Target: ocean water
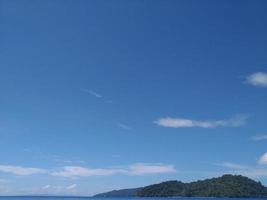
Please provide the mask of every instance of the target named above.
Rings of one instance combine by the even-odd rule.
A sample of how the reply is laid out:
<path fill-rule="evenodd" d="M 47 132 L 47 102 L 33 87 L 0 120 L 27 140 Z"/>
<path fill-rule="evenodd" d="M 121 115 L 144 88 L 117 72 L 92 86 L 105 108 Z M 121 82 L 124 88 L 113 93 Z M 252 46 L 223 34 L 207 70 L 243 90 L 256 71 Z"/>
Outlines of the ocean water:
<path fill-rule="evenodd" d="M 26 196 L 6 197 L 0 196 L 0 200 L 171 200 L 169 199 L 173 200 L 177 199 L 178 200 L 203 200 L 207 199 L 209 200 L 214 198 L 205 198 L 207 197 L 199 198 L 192 197 L 188 198 L 181 197 L 159 198 L 155 197 L 147 198 L 107 198 L 102 198 L 84 197 L 33 197 L 35 196 L 31 197 Z M 266 200 L 267 198 L 217 198 L 215 199 L 222 200 L 262 200 Z"/>

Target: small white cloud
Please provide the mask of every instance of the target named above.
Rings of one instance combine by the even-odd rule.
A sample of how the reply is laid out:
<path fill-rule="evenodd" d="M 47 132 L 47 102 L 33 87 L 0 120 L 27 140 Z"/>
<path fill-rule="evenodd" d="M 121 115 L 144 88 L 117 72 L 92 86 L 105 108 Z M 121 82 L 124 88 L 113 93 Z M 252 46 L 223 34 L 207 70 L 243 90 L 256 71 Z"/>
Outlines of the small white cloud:
<path fill-rule="evenodd" d="M 164 118 L 161 118 L 153 122 L 160 126 L 174 128 L 189 128 L 194 127 L 207 128 L 226 127 L 236 127 L 244 125 L 248 116 L 244 115 L 238 115 L 234 117 L 226 120 L 205 120 L 199 121 L 201 120 L 196 120 L 181 118 L 172 118 L 168 117 Z"/>
<path fill-rule="evenodd" d="M 267 152 L 261 156 L 258 161 L 259 164 L 267 164 Z"/>
<path fill-rule="evenodd" d="M 168 117 L 166 118 L 161 118 L 155 121 L 156 124 L 164 127 L 178 128 L 183 127 L 193 127 L 195 126 L 193 121 L 188 119 L 178 118 L 172 118 Z"/>
<path fill-rule="evenodd" d="M 36 168 L 28 168 L 19 166 L 5 165 L 0 165 L 0 170 L 1 172 L 10 173 L 17 175 L 26 175 L 41 174 L 46 173 L 48 172 L 44 169 Z"/>
<path fill-rule="evenodd" d="M 267 140 L 267 135 L 260 135 L 252 137 L 252 140 L 256 141 Z"/>
<path fill-rule="evenodd" d="M 73 184 L 66 187 L 67 190 L 72 190 L 76 188 L 77 186 L 77 184 Z"/>
<path fill-rule="evenodd" d="M 129 167 L 128 173 L 132 175 L 137 175 L 154 174 L 171 173 L 177 172 L 174 166 L 172 165 L 153 164 L 151 164 L 138 163 L 130 166 Z"/>
<path fill-rule="evenodd" d="M 254 73 L 250 75 L 246 78 L 246 82 L 252 85 L 257 86 L 263 87 L 267 87 L 267 73 L 259 72 L 255 73 Z"/>
<path fill-rule="evenodd" d="M 131 127 L 127 125 L 120 123 L 118 123 L 118 127 L 125 130 L 131 130 Z"/>
<path fill-rule="evenodd" d="M 81 91 L 85 92 L 97 98 L 102 98 L 102 95 L 92 90 L 90 90 L 82 88 Z"/>

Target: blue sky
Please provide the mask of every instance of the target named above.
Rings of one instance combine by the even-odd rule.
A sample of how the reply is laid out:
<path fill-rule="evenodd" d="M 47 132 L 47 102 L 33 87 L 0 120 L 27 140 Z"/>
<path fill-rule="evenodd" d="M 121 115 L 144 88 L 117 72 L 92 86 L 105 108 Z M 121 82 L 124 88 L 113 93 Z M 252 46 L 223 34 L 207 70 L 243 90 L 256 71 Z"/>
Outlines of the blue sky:
<path fill-rule="evenodd" d="M 0 82 L 0 195 L 33 194 L 89 195 L 113 189 L 136 187 L 171 179 L 189 181 L 221 175 L 225 173 L 242 174 L 261 181 L 267 185 L 267 129 L 266 125 L 267 85 L 267 6 L 266 1 L 181 1 L 157 1 L 153 0 L 115 1 L 32 1 L 0 0 Z"/>

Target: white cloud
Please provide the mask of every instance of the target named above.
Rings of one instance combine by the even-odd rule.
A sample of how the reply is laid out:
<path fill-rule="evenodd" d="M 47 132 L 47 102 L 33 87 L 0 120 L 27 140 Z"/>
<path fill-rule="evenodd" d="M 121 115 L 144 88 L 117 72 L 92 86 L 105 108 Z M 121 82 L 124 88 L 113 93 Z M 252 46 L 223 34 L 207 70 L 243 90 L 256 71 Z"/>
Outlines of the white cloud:
<path fill-rule="evenodd" d="M 259 72 L 255 73 L 254 73 L 250 75 L 246 78 L 246 82 L 252 85 L 257 86 L 263 87 L 267 87 L 267 73 Z"/>
<path fill-rule="evenodd" d="M 252 137 L 252 140 L 256 141 L 267 140 L 267 135 L 260 135 Z"/>
<path fill-rule="evenodd" d="M 181 118 L 172 118 L 168 117 L 164 118 L 161 118 L 153 122 L 160 126 L 174 128 L 188 128 L 195 127 L 206 128 L 225 127 L 236 127 L 244 125 L 248 116 L 244 115 L 238 115 L 236 116 L 226 120 L 196 120 Z"/>
<path fill-rule="evenodd" d="M 157 174 L 166 173 L 171 173 L 176 172 L 175 167 L 172 165 L 155 164 L 151 164 L 137 163 L 124 168 L 89 168 L 77 166 L 67 166 L 63 167 L 63 169 L 59 171 L 52 172 L 51 175 L 55 176 L 68 177 L 68 178 L 79 177 L 100 176 L 106 176 L 118 174 L 133 175 Z"/>
<path fill-rule="evenodd" d="M 161 126 L 168 127 L 176 128 L 185 127 L 191 127 L 195 126 L 193 121 L 188 119 L 176 118 L 172 118 L 169 117 L 165 118 L 161 118 L 155 121 L 155 123 Z"/>
<path fill-rule="evenodd" d="M 137 163 L 139 164 L 134 164 L 130 166 L 129 165 L 128 173 L 134 175 L 154 174 L 168 173 L 172 173 L 176 172 L 176 170 L 174 166 L 172 165 L 153 164 L 151 164 Z"/>
<path fill-rule="evenodd" d="M 120 169 L 112 169 L 106 168 L 108 169 L 96 168 L 88 168 L 77 166 L 67 166 L 63 167 L 63 170 L 53 172 L 50 174 L 54 176 L 71 177 L 80 177 L 99 176 L 104 176 L 111 175 L 124 172 L 124 170 Z"/>
<path fill-rule="evenodd" d="M 66 187 L 67 190 L 72 190 L 76 188 L 77 186 L 77 184 L 73 184 Z"/>
<path fill-rule="evenodd" d="M 0 165 L 0 170 L 1 172 L 10 173 L 17 175 L 23 175 L 23 176 L 25 175 L 40 174 L 46 173 L 47 171 L 43 169 L 37 168 L 28 168 L 19 166 L 5 165 Z"/>
<path fill-rule="evenodd" d="M 267 164 L 267 152 L 261 156 L 258 161 L 259 164 Z"/>
<path fill-rule="evenodd" d="M 83 91 L 97 98 L 102 98 L 102 95 L 92 90 L 90 90 L 82 88 L 81 91 Z"/>

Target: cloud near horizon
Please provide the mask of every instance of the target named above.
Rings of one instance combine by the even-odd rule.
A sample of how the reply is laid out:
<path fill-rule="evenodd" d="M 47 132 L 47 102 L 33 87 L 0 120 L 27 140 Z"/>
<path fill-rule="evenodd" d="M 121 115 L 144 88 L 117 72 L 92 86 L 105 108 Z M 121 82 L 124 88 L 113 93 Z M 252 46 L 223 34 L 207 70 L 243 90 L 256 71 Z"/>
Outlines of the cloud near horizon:
<path fill-rule="evenodd" d="M 47 184 L 40 188 L 35 189 L 35 190 L 30 192 L 30 195 L 33 191 L 33 194 L 41 194 L 41 195 L 45 193 L 46 194 L 52 195 L 56 195 L 63 194 L 61 195 L 70 194 L 75 194 L 77 190 L 78 185 L 77 184 L 73 184 L 65 186 L 59 185 L 53 185 Z"/>
<path fill-rule="evenodd" d="M 254 86 L 265 87 L 267 87 L 267 73 L 259 72 L 255 72 L 257 73 L 254 73 L 250 75 L 246 78 L 246 83 L 250 84 Z"/>
<path fill-rule="evenodd" d="M 223 120 L 195 120 L 183 118 L 173 118 L 169 117 L 163 118 L 159 118 L 158 120 L 154 121 L 154 123 L 160 126 L 172 128 L 190 128 L 194 127 L 205 128 L 227 127 L 237 127 L 241 126 L 245 124 L 248 117 L 247 115 L 238 115 L 229 119 Z"/>
<path fill-rule="evenodd" d="M 17 166 L 5 165 L 0 165 L 0 172 L 9 173 L 22 176 L 37 174 L 45 174 L 53 176 L 74 178 L 72 177 L 79 177 L 102 176 L 108 176 L 117 174 L 132 175 L 141 175 L 152 174 L 173 173 L 177 171 L 173 165 L 153 164 L 140 163 L 136 163 L 123 168 L 92 168 L 77 166 L 65 166 L 60 169 L 56 170 L 49 170 L 38 168 L 29 168 Z"/>

